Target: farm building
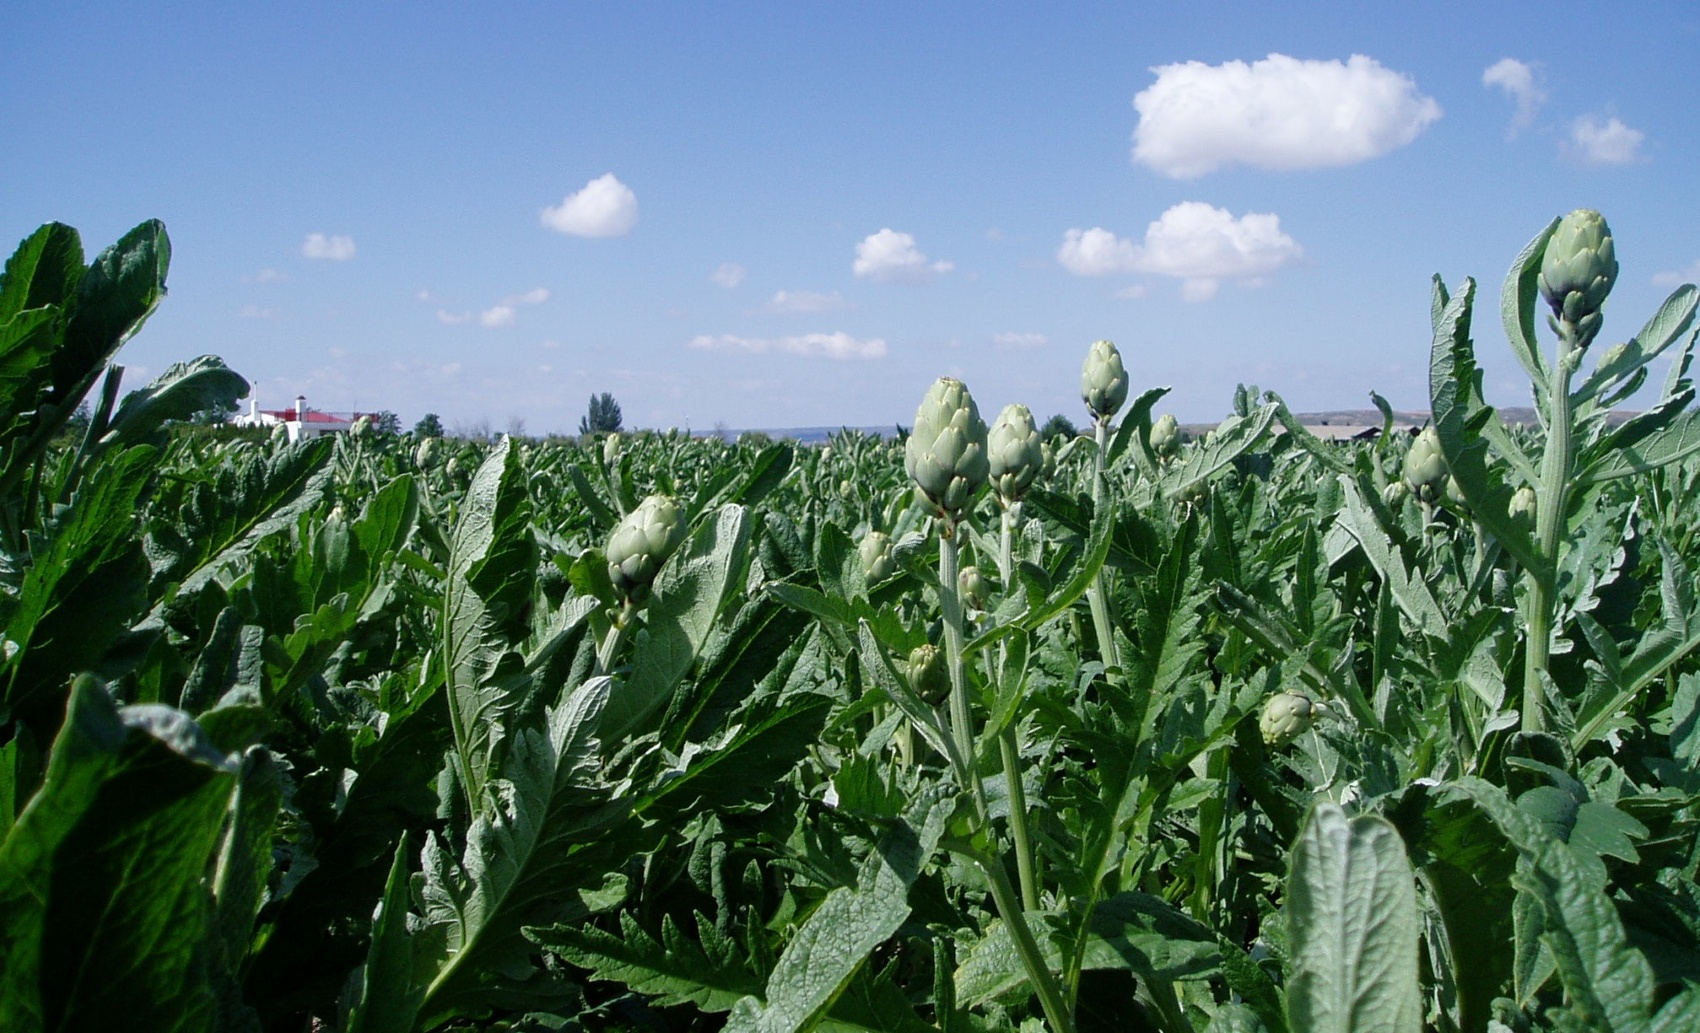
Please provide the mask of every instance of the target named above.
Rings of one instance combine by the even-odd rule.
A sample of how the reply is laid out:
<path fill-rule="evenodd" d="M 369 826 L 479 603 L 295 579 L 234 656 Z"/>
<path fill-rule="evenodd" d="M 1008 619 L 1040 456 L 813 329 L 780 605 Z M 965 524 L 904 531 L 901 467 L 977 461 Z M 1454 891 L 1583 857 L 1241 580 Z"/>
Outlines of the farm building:
<path fill-rule="evenodd" d="M 315 410 L 308 407 L 304 396 L 298 395 L 292 408 L 280 410 L 259 410 L 257 394 L 251 400 L 248 413 L 234 417 L 231 422 L 238 426 L 285 427 L 289 442 L 349 431 L 356 420 L 363 416 L 375 420 L 375 414 Z"/>

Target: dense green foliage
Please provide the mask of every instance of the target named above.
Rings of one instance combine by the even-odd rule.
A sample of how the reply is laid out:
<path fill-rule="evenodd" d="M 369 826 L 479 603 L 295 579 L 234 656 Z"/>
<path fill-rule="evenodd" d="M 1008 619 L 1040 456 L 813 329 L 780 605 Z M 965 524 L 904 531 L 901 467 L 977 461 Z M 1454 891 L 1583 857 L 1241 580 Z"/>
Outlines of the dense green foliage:
<path fill-rule="evenodd" d="M 1547 426 L 1510 428 L 1482 401 L 1469 327 L 1474 286 L 1435 290 L 1434 439 L 1449 480 L 1436 492 L 1405 485 L 1407 439 L 1334 446 L 1309 436 L 1275 395 L 1242 387 L 1217 431 L 1186 445 L 1152 432 L 1162 391 L 1097 390 L 1092 434 L 1025 448 L 1031 416 L 990 465 L 963 384 L 929 393 L 925 440 L 895 443 L 846 431 L 823 447 L 652 434 L 549 444 L 367 434 L 300 443 L 168 434 L 168 426 L 247 390 L 221 362 L 199 358 L 120 400 L 111 358 L 162 295 L 169 247 L 150 222 L 86 266 L 74 231 L 44 226 L 7 265 L 0 297 L 0 1028 L 252 1031 L 498 1029 L 1387 1031 L 1586 1030 L 1663 1033 L 1700 1028 L 1700 695 L 1700 458 L 1689 365 L 1696 291 L 1687 286 L 1567 395 L 1563 491 L 1551 489 L 1555 369 L 1535 349 L 1532 313 L 1550 227 L 1512 267 L 1503 311 Z M 1658 353 L 1676 354 L 1655 408 L 1623 423 L 1604 416 Z M 67 440 L 60 429 L 105 372 L 85 433 Z"/>

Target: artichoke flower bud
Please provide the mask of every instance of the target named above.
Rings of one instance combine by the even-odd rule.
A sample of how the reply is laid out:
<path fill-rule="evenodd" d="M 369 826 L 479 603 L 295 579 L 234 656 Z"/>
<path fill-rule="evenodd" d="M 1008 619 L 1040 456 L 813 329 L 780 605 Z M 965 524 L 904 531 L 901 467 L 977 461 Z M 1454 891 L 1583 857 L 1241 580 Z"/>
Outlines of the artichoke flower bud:
<path fill-rule="evenodd" d="M 1284 746 L 1312 727 L 1317 707 L 1308 697 L 1297 693 L 1284 692 L 1275 695 L 1266 704 L 1259 722 L 1260 732 L 1265 743 L 1271 746 Z"/>
<path fill-rule="evenodd" d="M 973 565 L 962 567 L 958 574 L 958 586 L 961 600 L 967 608 L 983 610 L 986 593 L 985 580 L 978 567 Z"/>
<path fill-rule="evenodd" d="M 869 531 L 863 538 L 858 548 L 866 583 L 872 585 L 883 582 L 896 572 L 896 560 L 892 553 L 893 544 L 889 536 L 881 531 Z"/>
<path fill-rule="evenodd" d="M 1515 522 L 1531 529 L 1535 526 L 1538 502 L 1535 490 L 1530 486 L 1524 485 L 1513 494 L 1508 507 L 1509 516 Z"/>
<path fill-rule="evenodd" d="M 949 695 L 951 685 L 944 652 L 932 644 L 922 644 L 911 651 L 908 660 L 908 672 L 911 688 L 928 704 L 936 707 L 942 704 Z"/>
<path fill-rule="evenodd" d="M 989 474 L 993 488 L 1005 503 L 1019 502 L 1043 469 L 1043 445 L 1030 410 L 1025 405 L 1009 404 L 1001 412 L 988 433 Z"/>
<path fill-rule="evenodd" d="M 458 477 L 461 471 L 462 467 L 460 458 L 458 456 L 450 458 L 446 467 L 446 475 L 452 479 Z"/>
<path fill-rule="evenodd" d="M 906 442 L 905 469 L 920 494 L 953 520 L 960 516 L 989 474 L 986 426 L 965 384 L 949 377 L 937 380 L 928 391 L 916 413 L 914 427 Z"/>
<path fill-rule="evenodd" d="M 355 418 L 351 424 L 349 432 L 351 437 L 361 439 L 371 436 L 373 428 L 371 416 L 362 415 Z"/>
<path fill-rule="evenodd" d="M 1382 492 L 1382 499 L 1384 504 L 1391 509 L 1398 509 L 1411 493 L 1407 484 L 1402 480 L 1391 481 Z"/>
<path fill-rule="evenodd" d="M 616 526 L 605 548 L 609 577 L 623 598 L 637 602 L 647 597 L 650 586 L 666 559 L 678 548 L 686 532 L 684 516 L 671 498 L 659 494 L 647 497 Z"/>
<path fill-rule="evenodd" d="M 1469 507 L 1468 501 L 1464 494 L 1461 486 L 1454 475 L 1448 474 L 1445 483 L 1444 491 L 1447 501 L 1457 508 L 1467 512 Z"/>
<path fill-rule="evenodd" d="M 622 436 L 618 431 L 609 434 L 603 443 L 603 460 L 606 465 L 613 466 L 621 455 L 623 445 Z"/>
<path fill-rule="evenodd" d="M 1578 208 L 1563 218 L 1546 245 L 1538 278 L 1539 290 L 1551 308 L 1556 321 L 1571 328 L 1576 333 L 1578 347 L 1586 347 L 1600 327 L 1599 312 L 1619 273 L 1614 242 L 1609 226 L 1598 211 Z"/>
<path fill-rule="evenodd" d="M 1125 402 L 1128 392 L 1128 380 L 1120 354 L 1115 345 L 1108 340 L 1099 340 L 1092 344 L 1082 371 L 1081 390 L 1083 400 L 1095 419 L 1108 422 Z"/>
<path fill-rule="evenodd" d="M 1150 431 L 1148 442 L 1151 449 L 1157 456 L 1165 458 L 1172 456 L 1178 448 L 1179 443 L 1178 420 L 1173 414 L 1164 413 L 1153 425 Z"/>
<path fill-rule="evenodd" d="M 428 437 L 419 443 L 415 451 L 414 457 L 416 465 L 422 469 L 428 469 L 434 466 L 438 457 L 438 438 Z"/>
<path fill-rule="evenodd" d="M 1445 482 L 1449 474 L 1437 432 L 1432 425 L 1423 430 L 1413 442 L 1405 457 L 1403 465 L 1403 478 L 1412 493 L 1423 501 L 1432 502 L 1439 498 L 1445 489 Z"/>

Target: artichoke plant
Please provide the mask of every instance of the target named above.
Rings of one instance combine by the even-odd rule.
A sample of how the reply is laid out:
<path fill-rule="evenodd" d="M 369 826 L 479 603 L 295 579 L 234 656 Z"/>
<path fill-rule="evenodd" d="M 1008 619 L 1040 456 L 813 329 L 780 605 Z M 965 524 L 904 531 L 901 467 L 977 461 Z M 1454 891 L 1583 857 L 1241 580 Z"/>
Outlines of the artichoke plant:
<path fill-rule="evenodd" d="M 1004 506 L 1020 501 L 1042 471 L 1044 464 L 1043 445 L 1031 412 L 1025 405 L 1011 403 L 1002 410 L 988 434 L 989 474 L 992 485 Z"/>
<path fill-rule="evenodd" d="M 1413 495 L 1426 502 L 1434 502 L 1443 495 L 1449 474 L 1438 433 L 1432 425 L 1423 429 L 1413 442 L 1403 461 L 1403 480 Z"/>
<path fill-rule="evenodd" d="M 1162 458 L 1168 458 L 1174 455 L 1179 445 L 1178 419 L 1171 413 L 1165 413 L 1152 425 L 1149 437 L 1149 444 L 1153 453 Z"/>
<path fill-rule="evenodd" d="M 1554 328 L 1561 336 L 1573 340 L 1575 349 L 1585 349 L 1601 327 L 1600 310 L 1615 282 L 1618 271 L 1614 241 L 1609 227 L 1600 212 L 1579 208 L 1565 216 L 1554 231 L 1544 250 L 1538 280 L 1540 292 L 1551 308 Z"/>
<path fill-rule="evenodd" d="M 1538 505 L 1536 492 L 1532 487 L 1525 485 L 1516 490 L 1510 501 L 1508 509 L 1510 518 L 1531 531 L 1535 525 Z"/>
<path fill-rule="evenodd" d="M 1095 420 L 1107 423 L 1125 402 L 1128 393 L 1129 381 L 1120 355 L 1115 345 L 1107 340 L 1099 340 L 1092 344 L 1082 371 L 1081 388 L 1082 397 Z"/>
<path fill-rule="evenodd" d="M 686 532 L 683 514 L 671 498 L 661 495 L 650 495 L 618 523 L 604 548 L 610 579 L 621 596 L 631 602 L 640 602 L 648 596 L 650 586 L 666 559 L 678 548 Z"/>
<path fill-rule="evenodd" d="M 1286 745 L 1311 728 L 1314 722 L 1317 706 L 1308 697 L 1297 693 L 1283 692 L 1272 697 L 1266 704 L 1259 722 L 1261 735 L 1265 743 L 1272 746 Z"/>
<path fill-rule="evenodd" d="M 908 674 L 912 689 L 929 705 L 938 706 L 946 700 L 951 690 L 951 682 L 944 652 L 930 644 L 923 644 L 912 650 L 908 659 Z"/>
<path fill-rule="evenodd" d="M 613 466 L 618 460 L 622 452 L 623 441 L 620 432 L 612 432 L 603 441 L 603 458 L 606 465 Z"/>
<path fill-rule="evenodd" d="M 948 376 L 933 383 L 917 411 L 914 426 L 906 442 L 905 469 L 919 493 L 954 524 L 990 475 L 987 453 L 987 428 L 965 384 Z"/>
<path fill-rule="evenodd" d="M 858 549 L 866 583 L 871 586 L 884 581 L 896 572 L 896 560 L 892 552 L 892 541 L 888 535 L 879 531 L 869 531 L 860 542 Z"/>

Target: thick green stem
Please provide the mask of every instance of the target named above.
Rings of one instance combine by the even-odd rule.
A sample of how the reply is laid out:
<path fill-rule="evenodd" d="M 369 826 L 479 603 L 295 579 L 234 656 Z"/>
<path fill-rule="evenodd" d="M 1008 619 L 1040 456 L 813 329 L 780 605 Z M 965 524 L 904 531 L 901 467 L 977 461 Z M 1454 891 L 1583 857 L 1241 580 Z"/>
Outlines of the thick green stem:
<path fill-rule="evenodd" d="M 1542 569 L 1526 572 L 1529 590 L 1525 617 L 1528 629 L 1521 729 L 1526 732 L 1545 731 L 1545 680 L 1549 662 L 1552 626 L 1556 604 L 1556 571 L 1573 461 L 1572 418 L 1569 382 L 1580 357 L 1573 331 L 1561 329 L 1558 360 L 1554 363 L 1550 388 L 1547 433 L 1541 468 L 1541 482 L 1537 489 L 1536 546 Z"/>
<path fill-rule="evenodd" d="M 1009 824 L 1015 851 L 1023 905 L 1027 910 L 1037 910 L 1041 905 L 1026 817 L 1026 805 L 1019 751 L 1015 727 L 1005 727 L 1000 737 L 1001 757 L 1004 769 L 1008 798 Z"/>
<path fill-rule="evenodd" d="M 958 550 L 954 522 L 947 518 L 940 531 L 939 592 L 947 661 L 951 684 L 949 704 L 952 736 L 959 754 L 972 774 L 975 770 L 973 741 L 965 672 L 963 666 L 963 619 L 958 576 Z"/>
<path fill-rule="evenodd" d="M 1042 1010 L 1055 1033 L 1074 1033 L 1072 1017 L 1055 976 L 1049 968 L 1028 924 L 1003 867 L 999 862 L 966 844 L 946 843 L 946 847 L 974 861 L 986 877 L 999 913 L 1007 925 L 1030 982 L 1039 997 Z"/>
<path fill-rule="evenodd" d="M 1104 572 L 1100 568 L 1087 591 L 1088 600 L 1101 659 L 1107 668 L 1120 668 L 1119 657 L 1106 598 L 1106 580 Z M 1095 423 L 1096 452 L 1093 485 L 1094 513 L 1100 513 L 1108 504 L 1106 485 L 1106 463 L 1109 432 L 1108 418 L 1098 418 Z"/>
<path fill-rule="evenodd" d="M 614 661 L 629 634 L 639 606 L 628 598 L 597 649 L 595 675 L 607 674 L 611 669 Z"/>

